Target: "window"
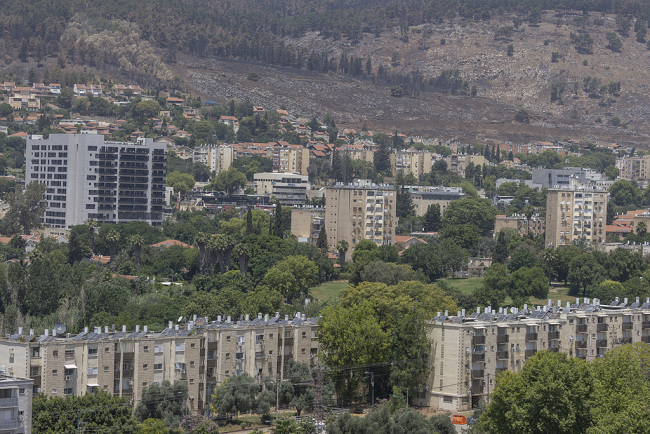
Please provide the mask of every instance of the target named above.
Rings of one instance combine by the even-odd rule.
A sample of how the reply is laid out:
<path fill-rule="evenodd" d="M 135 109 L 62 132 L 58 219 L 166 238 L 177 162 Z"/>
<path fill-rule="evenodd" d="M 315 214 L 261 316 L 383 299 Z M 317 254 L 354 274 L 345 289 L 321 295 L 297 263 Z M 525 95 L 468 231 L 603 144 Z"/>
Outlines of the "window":
<path fill-rule="evenodd" d="M 163 364 L 161 363 L 156 363 L 158 364 L 154 364 L 154 370 L 162 370 L 163 368 Z"/>
<path fill-rule="evenodd" d="M 306 354 L 306 349 L 304 348 L 302 348 L 301 351 L 302 354 Z"/>
<path fill-rule="evenodd" d="M 74 357 L 75 353 L 75 350 L 73 349 L 69 350 L 65 350 L 65 356 L 66 358 L 70 358 Z"/>
<path fill-rule="evenodd" d="M 108 353 L 110 351 L 110 347 L 106 346 L 108 347 L 105 347 L 105 353 Z"/>
<path fill-rule="evenodd" d="M 162 353 L 163 351 L 163 346 L 161 345 L 155 345 L 154 348 L 154 352 L 157 353 Z"/>
<path fill-rule="evenodd" d="M 175 348 L 176 352 L 184 352 L 185 350 L 185 344 L 183 343 L 179 344 L 176 344 Z"/>
<path fill-rule="evenodd" d="M 91 356 L 96 356 L 98 351 L 98 349 L 96 348 L 89 348 L 88 351 L 88 355 Z"/>
<path fill-rule="evenodd" d="M 39 375 L 39 367 L 31 367 L 30 372 L 30 376 L 34 377 Z"/>
<path fill-rule="evenodd" d="M 53 350 L 52 354 L 53 358 L 58 358 L 58 350 Z M 13 357 L 13 354 L 12 355 Z"/>
<path fill-rule="evenodd" d="M 92 368 L 88 368 L 88 375 L 97 375 L 98 369 L 99 368 L 96 367 Z"/>
<path fill-rule="evenodd" d="M 74 391 L 73 393 L 73 388 L 64 388 L 64 395 L 73 395 Z"/>
<path fill-rule="evenodd" d="M 24 388 L 20 388 L 19 391 L 19 395 L 23 395 L 25 394 L 25 390 Z"/>
<path fill-rule="evenodd" d="M 260 334 L 256 335 L 256 342 L 259 343 L 263 341 L 264 341 L 264 336 L 263 334 Z"/>
<path fill-rule="evenodd" d="M 66 376 L 70 376 L 74 375 L 74 369 L 65 369 L 64 371 L 64 375 Z"/>
<path fill-rule="evenodd" d="M 56 395 L 57 393 L 57 389 L 52 389 L 51 392 L 52 395 Z"/>
<path fill-rule="evenodd" d="M 231 341 L 231 336 L 226 336 L 226 341 L 229 342 Z"/>
<path fill-rule="evenodd" d="M 148 348 L 150 348 L 148 346 L 144 346 L 143 349 L 144 352 L 148 352 Z"/>
<path fill-rule="evenodd" d="M 190 346 L 190 348 L 195 348 L 195 343 L 191 343 Z"/>
<path fill-rule="evenodd" d="M 231 356 L 230 353 L 226 353 L 225 357 L 226 359 L 230 359 Z"/>
<path fill-rule="evenodd" d="M 143 364 L 143 370 L 148 370 L 148 364 Z"/>
<path fill-rule="evenodd" d="M 448 396 L 444 396 L 443 398 L 443 402 L 446 403 L 451 403 L 453 402 L 453 398 Z"/>
<path fill-rule="evenodd" d="M 190 367 L 194 367 L 195 365 L 195 361 L 190 361 Z"/>
<path fill-rule="evenodd" d="M 269 334 L 269 339 L 273 339 L 274 338 L 274 334 L 272 333 Z"/>
<path fill-rule="evenodd" d="M 189 384 L 192 384 L 190 385 L 194 384 L 194 379 L 190 379 L 189 382 Z"/>
<path fill-rule="evenodd" d="M 304 330 L 302 333 L 302 337 L 303 339 L 307 337 L 307 334 Z"/>
<path fill-rule="evenodd" d="M 285 336 L 283 337 L 287 338 L 291 338 L 291 331 L 285 331 Z"/>
<path fill-rule="evenodd" d="M 104 366 L 103 370 L 104 370 L 105 373 L 109 372 L 109 368 L 108 366 Z"/>
<path fill-rule="evenodd" d="M 146 387 L 148 383 L 147 382 L 143 382 L 143 387 Z"/>
<path fill-rule="evenodd" d="M 58 375 L 58 371 L 56 370 L 52 370 L 52 374 L 53 376 L 57 376 Z"/>

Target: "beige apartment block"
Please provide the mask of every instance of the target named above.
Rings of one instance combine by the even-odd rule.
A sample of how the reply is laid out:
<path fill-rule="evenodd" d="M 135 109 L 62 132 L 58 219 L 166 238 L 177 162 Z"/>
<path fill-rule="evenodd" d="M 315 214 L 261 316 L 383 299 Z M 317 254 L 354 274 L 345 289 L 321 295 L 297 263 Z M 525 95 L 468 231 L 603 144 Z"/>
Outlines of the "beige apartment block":
<path fill-rule="evenodd" d="M 273 161 L 273 171 L 275 172 L 296 173 L 302 175 L 308 175 L 309 160 L 310 150 L 300 145 L 292 145 L 286 142 L 277 142 L 273 149 L 269 151 L 271 157 Z"/>
<path fill-rule="evenodd" d="M 575 303 L 568 306 L 552 305 L 530 308 L 525 305 L 523 310 L 500 308 L 496 311 L 488 307 L 466 316 L 462 310 L 452 317 L 446 312 L 433 318 L 430 334 L 433 343 L 429 359 L 431 370 L 426 384 L 414 400 L 414 404 L 449 411 L 464 411 L 476 406 L 494 391 L 496 376 L 503 370 L 519 371 L 527 360 L 539 351 L 545 350 L 564 353 L 571 357 L 578 357 L 589 361 L 599 357 L 619 345 L 640 342 L 650 343 L 650 299 L 642 304 L 638 299 L 630 305 L 626 298 L 622 303 L 618 300 L 609 305 L 600 305 L 598 300 L 577 299 Z"/>
<path fill-rule="evenodd" d="M 326 209 L 325 207 L 308 207 L 295 208 L 291 210 L 291 233 L 296 236 L 299 242 L 307 242 L 315 244 L 322 228 L 324 226 Z"/>
<path fill-rule="evenodd" d="M 412 148 L 402 150 L 397 150 L 390 154 L 391 169 L 394 177 L 401 169 L 406 174 L 412 174 L 418 178 L 418 180 L 421 175 L 430 173 L 432 165 L 435 161 L 435 155 L 428 151 L 423 151 Z"/>
<path fill-rule="evenodd" d="M 619 177 L 635 181 L 646 181 L 650 180 L 650 155 L 646 155 L 644 156 L 623 157 L 616 160 L 616 165 L 620 172 Z"/>
<path fill-rule="evenodd" d="M 409 190 L 414 206 L 414 211 L 417 216 L 423 216 L 427 211 L 429 206 L 436 204 L 440 206 L 441 216 L 445 212 L 447 207 L 452 201 L 461 199 L 466 196 L 462 191 L 462 187 L 439 187 L 417 186 L 409 186 Z"/>
<path fill-rule="evenodd" d="M 277 172 L 266 172 L 264 173 L 258 173 L 254 174 L 254 186 L 257 195 L 271 196 L 278 200 L 283 205 L 304 205 L 307 200 L 307 194 L 311 187 L 308 176 L 295 173 Z"/>
<path fill-rule="evenodd" d="M 472 162 L 476 166 L 482 166 L 488 163 L 484 156 L 480 155 L 454 154 L 453 155 L 446 157 L 445 160 L 448 166 L 447 169 L 452 172 L 456 173 L 462 177 L 465 177 L 465 171 L 468 165 Z"/>
<path fill-rule="evenodd" d="M 352 160 L 360 160 L 374 165 L 374 155 L 375 151 L 371 149 L 366 149 L 360 146 L 355 145 L 345 146 L 345 145 L 338 149 L 342 157 L 343 156 L 348 156 Z"/>
<path fill-rule="evenodd" d="M 196 163 L 201 163 L 209 167 L 211 172 L 217 173 L 217 174 L 230 168 L 235 158 L 235 155 L 233 147 L 229 145 L 204 145 L 193 149 L 193 161 Z"/>
<path fill-rule="evenodd" d="M 514 215 L 510 216 L 502 215 L 497 215 L 495 221 L 494 237 L 496 238 L 501 230 L 508 228 L 515 230 L 519 236 L 524 236 L 529 234 L 536 237 L 544 233 L 545 229 L 545 220 L 538 215 L 533 215 L 529 221 L 525 215 Z"/>
<path fill-rule="evenodd" d="M 325 225 L 328 238 L 328 244 L 332 253 L 339 241 L 343 240 L 347 241 L 349 248 L 347 255 L 351 255 L 355 245 L 362 239 L 373 241 L 378 244 L 392 244 L 397 223 L 396 212 L 396 193 L 395 186 L 389 185 L 378 185 L 366 180 L 358 180 L 358 182 L 347 184 L 340 183 L 326 189 L 326 204 Z"/>
<path fill-rule="evenodd" d="M 48 330 L 41 336 L 17 334 L 0 340 L 0 366 L 4 366 L 8 375 L 19 375 L 31 378 L 33 382 L 33 393 L 43 393 L 54 396 L 82 395 L 98 390 L 105 390 L 119 396 L 129 397 L 135 406 L 141 398 L 143 389 L 154 383 L 183 381 L 188 386 L 187 406 L 190 411 L 201 412 L 206 409 L 215 387 L 230 377 L 246 373 L 254 377 L 262 384 L 262 378 L 266 375 L 284 377 L 289 359 L 315 365 L 318 347 L 315 337 L 317 320 L 298 315 L 294 318 L 264 317 L 260 314 L 257 318 L 233 322 L 230 317 L 209 323 L 204 317 L 183 327 L 171 325 L 159 333 L 137 326 L 135 332 L 116 332 L 98 328 L 91 332 L 85 331 L 74 336 L 68 335 L 51 336 Z"/>
<path fill-rule="evenodd" d="M 605 242 L 606 234 L 607 200 L 607 190 L 581 187 L 567 187 L 563 188 L 549 189 L 547 195 L 545 245 L 551 247 L 571 245 L 573 241 L 583 239 L 592 244 L 600 244 Z"/>

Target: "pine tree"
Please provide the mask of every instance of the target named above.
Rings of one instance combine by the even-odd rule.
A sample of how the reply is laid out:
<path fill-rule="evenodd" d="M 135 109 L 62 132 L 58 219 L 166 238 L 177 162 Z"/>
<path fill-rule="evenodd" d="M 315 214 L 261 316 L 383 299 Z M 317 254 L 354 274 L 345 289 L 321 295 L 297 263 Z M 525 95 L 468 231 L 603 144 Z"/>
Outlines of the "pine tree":
<path fill-rule="evenodd" d="M 441 226 L 441 212 L 439 204 L 432 204 L 428 206 L 426 213 L 422 216 L 424 217 L 424 227 L 425 231 L 429 232 L 434 231 L 438 231 Z"/>
<path fill-rule="evenodd" d="M 317 239 L 316 246 L 321 252 L 321 254 L 326 255 L 328 251 L 328 247 L 327 234 L 324 224 L 320 229 L 319 235 Z"/>
<path fill-rule="evenodd" d="M 414 215 L 414 206 L 409 190 L 404 187 L 397 191 L 396 210 L 397 217 L 406 217 Z"/>
<path fill-rule="evenodd" d="M 497 145 L 496 158 L 497 162 L 500 162 L 501 160 L 501 158 L 500 145 Z"/>
<path fill-rule="evenodd" d="M 507 243 L 504 231 L 500 231 L 497 237 L 497 240 L 495 250 L 493 254 L 493 263 L 505 263 L 508 257 L 508 252 Z"/>

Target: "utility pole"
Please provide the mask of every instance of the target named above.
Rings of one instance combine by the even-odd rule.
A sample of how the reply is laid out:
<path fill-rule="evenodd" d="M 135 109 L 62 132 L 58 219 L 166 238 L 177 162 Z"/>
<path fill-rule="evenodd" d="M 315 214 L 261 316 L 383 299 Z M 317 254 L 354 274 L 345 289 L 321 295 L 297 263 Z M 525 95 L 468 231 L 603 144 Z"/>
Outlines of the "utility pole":
<path fill-rule="evenodd" d="M 366 372 L 364 373 L 371 376 L 371 405 L 374 405 L 374 372 Z"/>

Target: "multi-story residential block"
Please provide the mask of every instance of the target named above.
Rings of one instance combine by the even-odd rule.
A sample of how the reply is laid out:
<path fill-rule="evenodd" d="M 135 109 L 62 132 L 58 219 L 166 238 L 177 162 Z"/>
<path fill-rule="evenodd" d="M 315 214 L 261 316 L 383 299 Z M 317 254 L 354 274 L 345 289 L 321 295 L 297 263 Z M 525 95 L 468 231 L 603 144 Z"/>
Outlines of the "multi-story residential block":
<path fill-rule="evenodd" d="M 414 205 L 414 209 L 417 216 L 423 216 L 430 205 L 436 204 L 440 205 L 441 213 L 443 215 L 447 207 L 452 201 L 461 199 L 466 196 L 462 191 L 462 187 L 439 187 L 417 186 L 409 186 L 408 188 Z"/>
<path fill-rule="evenodd" d="M 7 376 L 6 371 L 6 366 L 0 369 L 0 431 L 4 434 L 30 434 L 32 430 L 32 400 L 33 380 L 26 378 Z"/>
<path fill-rule="evenodd" d="M 516 230 L 520 236 L 530 235 L 537 236 L 543 234 L 545 230 L 545 220 L 538 215 L 533 215 L 529 221 L 525 215 L 514 215 L 510 216 L 502 215 L 497 215 L 495 221 L 494 237 L 496 238 L 502 229 L 509 228 Z"/>
<path fill-rule="evenodd" d="M 294 208 L 291 212 L 291 233 L 296 236 L 299 242 L 307 242 L 315 244 L 317 240 L 321 230 L 324 226 L 326 209 L 325 207 L 319 207 L 305 206 L 307 207 Z"/>
<path fill-rule="evenodd" d="M 607 191 L 600 189 L 568 187 L 562 188 L 549 189 L 547 194 L 545 246 L 557 247 L 571 244 L 575 240 L 585 239 L 589 243 L 595 244 L 604 243 L 606 236 L 607 202 Z"/>
<path fill-rule="evenodd" d="M 593 360 L 618 345 L 640 342 L 650 343 L 650 299 L 642 304 L 638 298 L 631 305 L 626 298 L 623 302 L 617 300 L 610 305 L 600 305 L 599 301 L 586 299 L 564 306 L 549 304 L 543 307 L 529 308 L 525 304 L 523 310 L 500 308 L 496 311 L 488 307 L 466 316 L 464 311 L 457 312 L 456 316 L 449 316 L 448 312 L 436 316 L 431 323 L 430 336 L 433 342 L 429 360 L 431 371 L 426 384 L 414 399 L 415 405 L 454 411 L 469 410 L 490 395 L 494 389 L 496 376 L 503 370 L 519 371 L 527 360 L 539 351 L 545 350 L 564 353 L 571 357 Z"/>
<path fill-rule="evenodd" d="M 357 144 L 351 145 L 344 145 L 337 149 L 341 157 L 346 156 L 353 160 L 360 160 L 374 165 L 374 158 L 375 150 L 363 145 Z"/>
<path fill-rule="evenodd" d="M 348 255 L 351 255 L 354 246 L 362 239 L 373 241 L 379 244 L 392 244 L 397 223 L 396 212 L 396 191 L 394 186 L 374 184 L 367 180 L 358 180 L 358 182 L 347 184 L 340 183 L 326 189 L 326 209 L 325 224 L 328 237 L 328 244 L 333 251 L 339 240 L 345 240 L 349 246 Z"/>
<path fill-rule="evenodd" d="M 307 193 L 311 187 L 307 176 L 293 173 L 284 173 L 269 172 L 265 173 L 256 173 L 254 176 L 254 184 L 257 195 L 274 196 L 283 205 L 305 205 L 307 198 Z"/>
<path fill-rule="evenodd" d="M 31 111 L 39 110 L 41 107 L 40 98 L 36 91 L 30 87 L 16 87 L 12 90 L 12 94 L 9 98 L 9 104 L 14 110 L 18 110 L 25 109 Z"/>
<path fill-rule="evenodd" d="M 300 145 L 292 145 L 287 142 L 278 141 L 269 152 L 273 162 L 273 171 L 289 173 L 296 173 L 302 175 L 308 175 L 309 160 L 310 150 Z"/>
<path fill-rule="evenodd" d="M 445 158 L 445 160 L 448 166 L 448 170 L 456 173 L 462 177 L 465 177 L 465 172 L 468 165 L 472 162 L 476 166 L 481 166 L 486 165 L 487 161 L 484 156 L 480 155 L 458 154 L 453 154 Z"/>
<path fill-rule="evenodd" d="M 230 145 L 204 145 L 194 149 L 193 157 L 193 161 L 202 163 L 209 167 L 211 171 L 217 174 L 230 168 L 236 156 L 233 147 Z"/>
<path fill-rule="evenodd" d="M 412 174 L 418 178 L 418 180 L 421 175 L 430 173 L 432 165 L 435 161 L 435 156 L 432 152 L 418 150 L 413 148 L 402 150 L 397 150 L 390 154 L 391 169 L 394 176 L 401 170 L 405 174 Z"/>
<path fill-rule="evenodd" d="M 141 400 L 143 388 L 154 383 L 182 381 L 188 385 L 187 410 L 201 413 L 207 406 L 216 386 L 230 377 L 247 373 L 262 383 L 262 378 L 266 376 L 285 378 L 289 360 L 315 365 L 318 346 L 315 336 L 317 321 L 297 314 L 295 318 L 263 317 L 260 313 L 257 318 L 234 322 L 229 317 L 210 323 L 204 318 L 195 319 L 182 328 L 171 325 L 159 333 L 137 326 L 135 332 L 126 332 L 126 325 L 118 333 L 99 326 L 91 332 L 87 330 L 76 335 L 50 335 L 48 330 L 41 336 L 17 334 L 0 340 L 0 364 L 10 372 L 28 377 L 33 381 L 33 393 L 43 393 L 54 396 L 82 395 L 98 390 L 105 390 L 119 396 L 130 397 L 135 406 Z"/>
<path fill-rule="evenodd" d="M 650 181 L 650 155 L 645 155 L 643 156 L 638 156 L 617 158 L 616 162 L 616 166 L 619 170 L 619 177 L 635 181 Z"/>
<path fill-rule="evenodd" d="M 149 139 L 140 139 L 136 142 L 107 142 L 102 135 L 90 134 L 53 134 L 47 139 L 34 135 L 27 138 L 25 182 L 39 182 L 47 185 L 46 199 L 48 203 L 43 222 L 51 227 L 68 229 L 72 226 L 84 223 L 89 217 L 101 222 L 114 222 L 145 221 L 153 226 L 162 224 L 165 201 L 166 159 L 165 145 Z"/>

